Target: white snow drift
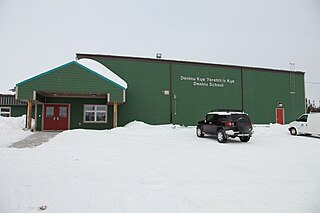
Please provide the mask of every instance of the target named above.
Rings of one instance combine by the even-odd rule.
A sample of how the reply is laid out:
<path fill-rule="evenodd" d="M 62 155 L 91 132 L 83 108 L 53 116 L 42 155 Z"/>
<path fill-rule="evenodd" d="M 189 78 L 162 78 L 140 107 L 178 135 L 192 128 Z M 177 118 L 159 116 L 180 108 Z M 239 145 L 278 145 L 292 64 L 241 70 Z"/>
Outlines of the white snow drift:
<path fill-rule="evenodd" d="M 25 138 L 33 133 L 29 131 L 24 131 L 23 128 L 25 127 L 25 123 L 26 115 L 19 117 L 4 117 L 0 116 L 0 147 L 6 147 L 11 144 Z"/>
<path fill-rule="evenodd" d="M 225 144 L 219 144 L 214 137 L 196 138 L 194 127 L 186 128 L 170 125 L 154 126 L 135 121 L 124 127 L 103 131 L 89 130 L 75 130 L 63 132 L 47 143 L 33 149 L 0 148 L 0 212 L 10 213 L 19 212 L 38 212 L 45 207 L 44 212 L 53 213 L 68 212 L 72 213 L 117 212 L 135 212 L 139 213 L 154 212 L 164 213 L 173 212 L 189 213 L 210 212 L 219 213 L 223 212 L 266 213 L 274 212 L 289 213 L 320 213 L 320 139 L 310 137 L 290 136 L 285 126 L 276 125 L 255 127 L 255 134 L 249 143 L 242 143 L 237 140 L 232 140 Z"/>

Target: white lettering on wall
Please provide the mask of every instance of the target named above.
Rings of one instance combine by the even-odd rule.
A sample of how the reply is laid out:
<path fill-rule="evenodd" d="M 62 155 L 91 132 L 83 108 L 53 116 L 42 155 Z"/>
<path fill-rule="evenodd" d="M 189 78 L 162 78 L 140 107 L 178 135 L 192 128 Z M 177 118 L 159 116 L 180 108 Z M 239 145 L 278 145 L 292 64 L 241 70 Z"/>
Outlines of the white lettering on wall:
<path fill-rule="evenodd" d="M 180 80 L 183 81 L 188 81 L 192 82 L 192 85 L 198 87 L 211 87 L 222 88 L 226 86 L 227 85 L 232 85 L 236 83 L 237 82 L 233 79 L 217 78 L 201 77 L 185 76 L 180 76 Z"/>

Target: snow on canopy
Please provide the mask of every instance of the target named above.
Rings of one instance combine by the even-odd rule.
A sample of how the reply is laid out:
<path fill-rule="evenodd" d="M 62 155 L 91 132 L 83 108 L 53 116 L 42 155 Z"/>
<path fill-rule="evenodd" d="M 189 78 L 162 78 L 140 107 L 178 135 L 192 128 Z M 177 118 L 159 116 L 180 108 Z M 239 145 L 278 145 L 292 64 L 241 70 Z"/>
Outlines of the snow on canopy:
<path fill-rule="evenodd" d="M 102 76 L 117 84 L 126 89 L 127 89 L 127 83 L 117 75 L 114 73 L 112 71 L 102 64 L 92 59 L 84 58 L 76 61 L 78 63 L 93 71 Z"/>

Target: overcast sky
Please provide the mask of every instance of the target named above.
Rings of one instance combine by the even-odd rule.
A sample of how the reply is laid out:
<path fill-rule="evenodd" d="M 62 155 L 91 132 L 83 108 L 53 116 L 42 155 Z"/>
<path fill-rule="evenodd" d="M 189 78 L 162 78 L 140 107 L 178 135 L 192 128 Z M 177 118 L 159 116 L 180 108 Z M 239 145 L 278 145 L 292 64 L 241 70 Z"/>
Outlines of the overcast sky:
<path fill-rule="evenodd" d="M 199 0 L 195 1 L 181 0 L 137 0 L 133 1 L 121 0 L 114 1 L 102 0 L 92 0 L 88 1 L 76 0 L 0 0 L 0 92 L 4 92 L 13 87 L 20 81 L 68 62 L 75 59 L 75 52 L 112 54 L 148 57 L 155 57 L 156 52 L 161 52 L 166 59 L 175 59 L 276 68 L 290 69 L 289 62 L 295 62 L 295 69 L 306 72 L 305 78 L 306 82 L 315 82 L 314 84 L 306 83 L 306 96 L 319 102 L 320 98 L 320 0 L 227 0 L 223 1 L 213 0 Z"/>

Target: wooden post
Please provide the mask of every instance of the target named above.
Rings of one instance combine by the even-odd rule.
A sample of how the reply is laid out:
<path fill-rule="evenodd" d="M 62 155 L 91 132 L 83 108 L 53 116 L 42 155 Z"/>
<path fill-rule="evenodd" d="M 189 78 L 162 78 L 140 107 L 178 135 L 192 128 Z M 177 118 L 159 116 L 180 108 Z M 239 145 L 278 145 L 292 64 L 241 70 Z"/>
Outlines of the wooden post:
<path fill-rule="evenodd" d="M 35 122 L 34 131 L 38 130 L 37 129 L 38 114 L 38 105 L 39 104 L 35 103 L 35 113 L 34 111 L 35 118 Z"/>
<path fill-rule="evenodd" d="M 114 111 L 113 116 L 113 127 L 116 128 L 117 126 L 117 102 L 114 102 L 113 107 Z"/>
<path fill-rule="evenodd" d="M 27 129 L 31 129 L 32 121 L 32 100 L 28 100 L 28 103 L 27 108 L 28 110 L 27 113 L 28 111 L 27 116 Z"/>

